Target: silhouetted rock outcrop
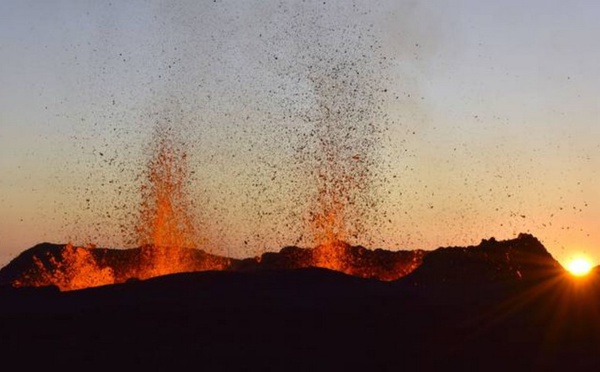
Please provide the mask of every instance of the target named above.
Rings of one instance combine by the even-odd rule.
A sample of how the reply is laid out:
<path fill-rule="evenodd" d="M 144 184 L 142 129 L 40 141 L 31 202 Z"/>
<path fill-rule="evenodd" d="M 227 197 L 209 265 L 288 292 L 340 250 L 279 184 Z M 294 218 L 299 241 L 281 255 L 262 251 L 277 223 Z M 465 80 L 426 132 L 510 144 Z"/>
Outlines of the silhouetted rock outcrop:
<path fill-rule="evenodd" d="M 477 284 L 517 280 L 522 281 L 541 280 L 564 272 L 563 268 L 547 251 L 538 239 L 528 234 L 520 234 L 515 240 L 497 241 L 493 238 L 481 242 L 478 246 L 466 247 L 439 248 L 424 257 L 422 264 L 404 280 L 417 285 L 442 285 Z"/>

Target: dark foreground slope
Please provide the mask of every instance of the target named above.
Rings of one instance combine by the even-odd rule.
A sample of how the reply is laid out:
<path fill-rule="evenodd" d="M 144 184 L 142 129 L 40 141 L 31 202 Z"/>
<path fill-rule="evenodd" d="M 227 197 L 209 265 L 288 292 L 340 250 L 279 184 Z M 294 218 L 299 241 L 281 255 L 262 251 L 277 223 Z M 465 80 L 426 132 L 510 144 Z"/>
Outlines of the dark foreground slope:
<path fill-rule="evenodd" d="M 208 272 L 181 274 L 116 285 L 62 293 L 50 288 L 5 289 L 0 295 L 0 349 L 3 366 L 49 370 L 53 368 L 107 370 L 189 370 L 455 370 L 459 367 L 477 370 L 597 370 L 600 362 L 600 284 L 597 273 L 584 280 L 573 280 L 553 265 L 554 260 L 532 236 L 522 236 L 510 242 L 491 242 L 492 246 L 467 248 L 474 251 L 450 250 L 423 263 L 414 273 L 398 281 L 388 282 L 357 278 L 322 269 L 313 269 L 242 272 Z M 520 276 L 508 275 L 518 266 Z M 512 260 L 505 266 L 507 249 Z"/>

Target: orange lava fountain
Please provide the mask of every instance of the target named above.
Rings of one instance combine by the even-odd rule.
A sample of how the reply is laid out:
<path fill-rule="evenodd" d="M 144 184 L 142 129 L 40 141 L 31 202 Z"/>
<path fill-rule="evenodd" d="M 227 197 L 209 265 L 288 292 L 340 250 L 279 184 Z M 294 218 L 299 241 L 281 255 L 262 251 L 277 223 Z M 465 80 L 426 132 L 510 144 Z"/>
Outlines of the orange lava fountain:
<path fill-rule="evenodd" d="M 316 249 L 313 260 L 315 266 L 347 272 L 347 260 L 345 246 L 352 240 L 363 239 L 365 230 L 363 223 L 373 205 L 372 182 L 376 161 L 379 133 L 375 123 L 376 111 L 375 97 L 370 92 L 374 83 L 365 78 L 360 74 L 367 61 L 364 57 L 354 60 L 339 60 L 334 56 L 309 71 L 308 77 L 314 90 L 314 110 L 304 117 L 305 124 L 311 127 L 310 133 L 306 138 L 306 145 L 301 147 L 300 155 L 310 169 L 316 191 L 309 216 L 309 227 Z"/>
<path fill-rule="evenodd" d="M 313 265 L 343 272 L 347 272 L 346 242 L 357 234 L 361 228 L 360 219 L 363 218 L 360 204 L 367 196 L 366 189 L 369 183 L 369 169 L 363 161 L 371 147 L 367 144 L 361 143 L 364 139 L 352 134 L 352 125 L 347 123 L 352 119 L 356 119 L 354 109 L 347 107 L 345 103 L 334 105 L 335 110 L 329 109 L 329 104 L 321 103 L 323 116 L 314 122 L 317 145 L 315 153 L 317 158 L 315 178 L 317 193 L 310 216 L 310 228 L 316 247 L 313 256 Z M 338 79 L 334 76 L 333 81 Z"/>
<path fill-rule="evenodd" d="M 155 131 L 155 139 L 151 157 L 147 165 L 147 184 L 142 185 L 142 200 L 138 230 L 143 251 L 139 276 L 144 278 L 191 270 L 190 255 L 189 248 L 195 247 L 195 224 L 190 210 L 191 202 L 186 191 L 186 183 L 188 174 L 187 165 L 187 154 L 183 145 L 175 139 L 171 127 L 158 125 Z"/>
<path fill-rule="evenodd" d="M 305 216 L 306 230 L 315 248 L 312 259 L 312 265 L 349 273 L 350 260 L 347 246 L 369 239 L 369 234 L 365 226 L 377 221 L 371 218 L 376 202 L 376 184 L 381 134 L 385 130 L 386 118 L 382 110 L 387 90 L 384 86 L 382 71 L 388 64 L 370 27 L 365 29 L 351 25 L 333 24 L 319 12 L 310 12 L 289 22 L 290 32 L 284 35 L 295 48 L 285 51 L 290 53 L 289 57 L 277 59 L 276 65 L 285 81 L 293 81 L 285 95 L 292 94 L 289 103 L 290 116 L 300 119 L 291 131 L 299 136 L 296 149 L 297 162 L 306 170 L 307 180 L 299 182 L 300 186 L 309 188 L 309 203 L 302 199 L 300 203 L 307 208 Z"/>
<path fill-rule="evenodd" d="M 62 291 L 73 290 L 123 282 L 133 278 L 144 279 L 173 273 L 210 270 L 224 270 L 231 265 L 231 259 L 212 255 L 197 249 L 196 230 L 196 222 L 191 212 L 193 204 L 187 188 L 188 175 L 186 143 L 177 139 L 169 121 L 165 121 L 166 125 L 156 125 L 153 140 L 149 149 L 150 157 L 146 165 L 145 181 L 141 188 L 140 218 L 136 230 L 140 245 L 140 249 L 109 252 L 105 249 L 98 249 L 92 246 L 86 247 L 77 247 L 69 244 L 42 251 L 32 256 L 32 264 L 11 284 L 16 287 L 56 285 Z"/>
<path fill-rule="evenodd" d="M 349 178 L 344 174 L 344 165 L 340 156 L 340 152 L 336 145 L 333 123 L 329 121 L 329 114 L 320 123 L 322 131 L 319 137 L 319 151 L 324 155 L 322 160 L 318 165 L 318 175 L 316 181 L 318 191 L 315 208 L 311 215 L 311 228 L 314 240 L 317 244 L 313 257 L 313 265 L 340 271 L 343 271 L 343 252 L 335 248 L 346 239 L 345 208 L 344 196 L 349 195 L 351 185 L 347 182 Z"/>

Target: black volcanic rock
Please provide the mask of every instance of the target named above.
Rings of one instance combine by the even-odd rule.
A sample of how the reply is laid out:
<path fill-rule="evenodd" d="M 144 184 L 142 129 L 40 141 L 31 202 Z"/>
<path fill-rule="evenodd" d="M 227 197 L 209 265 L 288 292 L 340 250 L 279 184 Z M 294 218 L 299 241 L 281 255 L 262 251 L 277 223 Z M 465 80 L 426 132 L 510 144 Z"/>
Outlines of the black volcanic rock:
<path fill-rule="evenodd" d="M 7 265 L 0 270 L 0 287 L 9 286 L 21 277 L 22 274 L 30 269 L 34 261 L 34 257 L 42 257 L 59 256 L 60 252 L 64 245 L 53 244 L 49 243 L 42 243 L 22 252 Z"/>
<path fill-rule="evenodd" d="M 279 252 L 268 252 L 257 258 L 244 260 L 239 267 L 234 268 L 242 271 L 295 269 L 313 267 L 320 267 L 342 272 L 354 276 L 365 278 L 373 278 L 386 281 L 395 280 L 405 276 L 419 266 L 427 252 L 422 250 L 400 251 L 390 251 L 381 249 L 371 250 L 361 246 L 352 246 L 342 242 L 329 246 L 321 246 L 314 248 L 302 248 L 291 246 L 285 247 Z"/>
<path fill-rule="evenodd" d="M 431 252 L 424 257 L 422 265 L 404 279 L 404 282 L 409 282 L 415 285 L 459 285 L 491 282 L 539 280 L 564 273 L 564 269 L 547 251 L 538 239 L 528 234 L 520 234 L 515 240 L 497 241 L 493 238 L 483 241 L 477 246 L 462 248 L 458 247 L 440 248 Z"/>
<path fill-rule="evenodd" d="M 81 369 L 184 370 L 193 366 L 206 370 L 274 370 L 297 371 L 364 370 L 446 370 L 539 371 L 560 370 L 579 371 L 596 370 L 600 362 L 600 277 L 574 278 L 566 274 L 536 238 L 521 234 L 517 239 L 504 241 L 484 240 L 480 245 L 466 248 L 441 248 L 423 255 L 423 264 L 406 277 L 390 282 L 362 278 L 319 268 L 293 268 L 299 261 L 307 262 L 322 251 L 291 247 L 256 258 L 232 262 L 229 270 L 182 273 L 81 290 L 61 292 L 55 287 L 31 288 L 0 288 L 0 345 L 3 366 L 28 370 Z M 42 245 L 25 252 L 1 272 L 6 278 L 11 270 L 27 270 L 29 263 L 57 260 L 65 246 Z M 364 257 L 386 258 L 389 253 L 339 245 L 337 253 L 349 254 L 356 268 Z M 135 261 L 135 250 L 112 253 L 108 250 L 98 250 L 106 256 L 93 256 L 97 265 Z M 91 251 L 70 250 L 87 258 Z"/>
<path fill-rule="evenodd" d="M 217 270 L 249 272 L 271 270 L 288 270 L 315 267 L 327 268 L 354 276 L 388 281 L 401 279 L 403 285 L 417 286 L 446 285 L 493 282 L 538 280 L 564 271 L 535 237 L 522 233 L 518 238 L 505 241 L 483 240 L 479 246 L 442 248 L 432 251 L 389 251 L 381 249 L 370 250 L 360 246 L 351 246 L 341 242 L 328 247 L 320 246 L 313 249 L 288 246 L 277 252 L 268 252 L 258 257 L 240 260 L 214 255 L 195 249 L 178 249 L 176 258 L 182 261 L 165 272 L 154 272 L 145 260 L 155 251 L 150 247 L 127 249 L 85 248 L 44 243 L 25 251 L 0 270 L 0 286 L 57 286 L 64 290 L 77 289 L 124 282 L 133 279 L 145 279 L 150 277 L 178 272 Z"/>
<path fill-rule="evenodd" d="M 22 288 L 0 291 L 0 346 L 3 367 L 24 370 L 185 370 L 194 367 L 204 370 L 275 370 L 298 371 L 365 370 L 418 370 L 565 371 L 595 371 L 600 363 L 600 278 L 591 278 L 585 283 L 565 275 L 552 276 L 521 286 L 511 286 L 487 296 L 487 288 L 480 288 L 472 281 L 454 282 L 466 291 L 457 291 L 450 296 L 425 286 L 404 289 L 390 282 L 358 278 L 324 269 L 309 268 L 294 270 L 262 270 L 251 272 L 205 272 L 176 274 L 139 281 L 63 293 L 45 288 Z M 535 245 L 523 244 L 524 250 L 537 251 Z"/>

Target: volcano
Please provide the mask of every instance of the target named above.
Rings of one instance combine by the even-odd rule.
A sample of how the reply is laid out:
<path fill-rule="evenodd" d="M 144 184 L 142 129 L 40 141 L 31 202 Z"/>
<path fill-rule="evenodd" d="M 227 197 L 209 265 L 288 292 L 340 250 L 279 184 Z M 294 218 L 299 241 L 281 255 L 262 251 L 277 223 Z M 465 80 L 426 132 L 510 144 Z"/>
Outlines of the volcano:
<path fill-rule="evenodd" d="M 237 259 L 210 254 L 198 249 L 177 249 L 173 256 L 173 248 L 163 250 L 148 246 L 128 250 L 82 247 L 44 243 L 25 251 L 0 271 L 0 285 L 20 287 L 27 286 L 56 286 L 63 290 L 72 290 L 125 282 L 129 280 L 142 279 L 161 275 L 151 275 L 153 268 L 148 268 L 147 255 L 152 254 L 164 254 L 163 261 L 180 260 L 176 265 L 169 265 L 179 270 L 165 273 L 205 271 L 210 270 L 237 271 L 286 270 L 314 267 L 330 269 L 361 278 L 371 278 L 386 281 L 396 280 L 406 276 L 417 285 L 472 281 L 477 282 L 516 279 L 527 279 L 552 275 L 562 270 L 560 264 L 554 260 L 539 241 L 531 235 L 522 234 L 516 239 L 499 242 L 494 239 L 483 240 L 479 246 L 463 248 L 442 248 L 432 251 L 415 250 L 411 251 L 390 251 L 382 249 L 371 250 L 360 246 L 351 246 L 341 242 L 327 247 L 321 246 L 312 249 L 289 246 L 277 252 L 267 252 L 258 257 Z M 321 260 L 325 255 L 333 255 L 335 259 Z M 336 267 L 327 267 L 328 262 L 336 262 Z"/>
<path fill-rule="evenodd" d="M 405 252 L 393 252 L 340 245 L 338 250 L 350 256 L 347 267 L 356 270 L 356 276 L 308 265 L 315 250 L 290 247 L 255 258 L 236 260 L 193 251 L 198 261 L 223 265 L 223 270 L 180 273 L 134 281 L 119 270 L 133 267 L 143 248 L 128 250 L 86 249 L 44 244 L 23 252 L 1 271 L 0 344 L 3 365 L 23 368 L 101 369 L 120 368 L 181 369 L 195 367 L 207 370 L 376 370 L 409 369 L 428 370 L 453 369 L 520 370 L 591 370 L 600 364 L 600 278 L 597 270 L 583 279 L 569 276 L 534 236 L 523 234 L 508 241 L 484 240 L 478 246 L 441 248 L 430 252 L 413 253 L 420 263 L 411 273 L 402 272 L 396 280 L 367 279 L 358 263 L 376 263 L 395 256 L 398 262 L 408 262 Z M 70 291 L 59 291 L 57 286 L 31 287 L 10 285 L 41 265 L 57 265 L 61 252 L 88 252 L 101 272 L 110 270 L 123 283 Z"/>
<path fill-rule="evenodd" d="M 161 275 L 148 275 L 153 272 L 148 267 L 147 255 L 163 252 L 165 261 L 169 261 L 169 255 L 173 253 L 173 248 L 162 250 L 148 246 L 132 249 L 115 249 L 80 247 L 43 243 L 27 250 L 21 254 L 0 271 L 0 285 L 23 287 L 57 286 L 62 290 L 72 290 L 125 282 L 129 280 L 142 279 Z M 326 254 L 335 255 L 338 270 L 347 274 L 364 278 L 372 278 L 389 281 L 401 278 L 419 266 L 427 252 L 422 250 L 406 251 L 369 250 L 361 246 L 353 246 L 343 243 L 332 246 L 311 249 L 288 246 L 277 252 L 267 252 L 258 257 L 238 259 L 210 254 L 198 249 L 177 249 L 172 259 L 180 261 L 177 265 L 171 265 L 178 270 L 165 273 L 205 271 L 210 270 L 237 271 L 253 271 L 291 269 L 318 267 L 331 268 L 324 265 L 318 260 Z"/>

